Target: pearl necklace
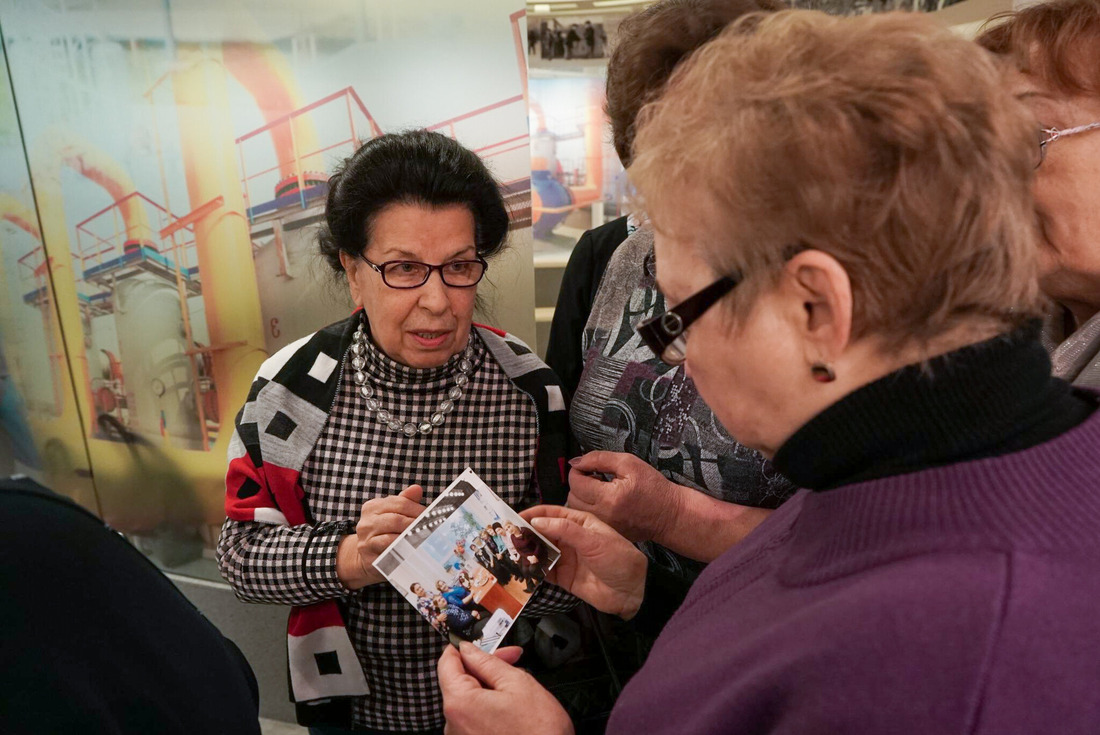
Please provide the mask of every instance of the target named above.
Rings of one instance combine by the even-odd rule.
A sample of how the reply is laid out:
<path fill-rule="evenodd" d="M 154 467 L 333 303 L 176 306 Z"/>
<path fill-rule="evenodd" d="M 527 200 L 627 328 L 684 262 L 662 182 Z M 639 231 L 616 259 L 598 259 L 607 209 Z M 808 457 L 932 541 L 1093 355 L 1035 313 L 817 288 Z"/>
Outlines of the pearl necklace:
<path fill-rule="evenodd" d="M 392 431 L 404 433 L 408 437 L 430 434 L 433 429 L 442 425 L 447 417 L 455 408 L 455 402 L 463 396 L 463 389 L 469 382 L 469 376 L 473 369 L 471 360 L 472 354 L 472 345 L 468 343 L 464 353 L 457 363 L 458 372 L 455 376 L 455 385 L 448 391 L 447 396 L 440 404 L 429 420 L 417 424 L 410 422 L 403 422 L 381 407 L 379 400 L 375 396 L 375 390 L 368 382 L 364 368 L 366 363 L 367 337 L 361 323 L 354 334 L 351 349 L 351 365 L 354 370 L 353 378 L 360 396 L 364 399 L 368 414 L 373 416 Z"/>

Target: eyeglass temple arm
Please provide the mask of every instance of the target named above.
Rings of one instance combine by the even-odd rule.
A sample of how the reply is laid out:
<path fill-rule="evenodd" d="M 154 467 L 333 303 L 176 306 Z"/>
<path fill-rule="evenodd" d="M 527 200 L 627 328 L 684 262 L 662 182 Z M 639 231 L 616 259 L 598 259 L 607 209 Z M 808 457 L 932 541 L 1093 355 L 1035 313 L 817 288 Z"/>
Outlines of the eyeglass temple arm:
<path fill-rule="evenodd" d="M 710 307 L 722 296 L 727 293 L 737 284 L 739 279 L 727 276 L 716 281 L 709 286 L 689 298 L 670 311 L 678 315 L 684 324 L 689 324 Z"/>
<path fill-rule="evenodd" d="M 383 269 L 378 265 L 372 262 L 365 257 L 362 253 L 358 253 L 356 256 L 370 267 L 377 272 L 381 274 Z"/>
<path fill-rule="evenodd" d="M 1077 126 L 1068 129 L 1062 130 L 1055 128 L 1047 128 L 1042 131 L 1049 136 L 1043 142 L 1044 144 L 1055 141 L 1062 137 L 1066 137 L 1094 129 L 1100 128 L 1100 121 Z"/>

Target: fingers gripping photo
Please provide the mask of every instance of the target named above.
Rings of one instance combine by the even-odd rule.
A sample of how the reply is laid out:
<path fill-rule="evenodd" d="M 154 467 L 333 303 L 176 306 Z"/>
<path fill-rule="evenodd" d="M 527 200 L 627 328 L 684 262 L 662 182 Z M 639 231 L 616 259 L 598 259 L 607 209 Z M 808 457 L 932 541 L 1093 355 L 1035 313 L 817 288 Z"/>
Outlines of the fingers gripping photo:
<path fill-rule="evenodd" d="M 374 566 L 420 613 L 429 625 L 455 645 L 462 641 L 472 642 L 484 651 L 493 652 L 561 555 L 558 550 L 497 496 L 471 469 L 467 469 L 375 560 Z"/>

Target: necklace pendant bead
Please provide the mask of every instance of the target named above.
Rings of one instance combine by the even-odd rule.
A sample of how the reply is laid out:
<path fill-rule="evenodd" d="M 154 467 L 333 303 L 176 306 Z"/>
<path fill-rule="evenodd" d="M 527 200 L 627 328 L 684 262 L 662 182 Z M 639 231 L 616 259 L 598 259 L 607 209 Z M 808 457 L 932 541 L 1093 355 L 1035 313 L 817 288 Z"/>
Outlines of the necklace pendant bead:
<path fill-rule="evenodd" d="M 365 372 L 367 345 L 363 326 L 361 323 L 353 336 L 351 347 L 351 357 L 348 364 L 353 371 L 352 376 L 355 383 L 355 391 L 362 397 L 368 418 L 372 416 L 394 433 L 401 433 L 410 438 L 420 435 L 426 435 L 445 423 L 447 415 L 453 412 L 456 406 L 455 402 L 464 396 L 463 388 L 470 383 L 470 374 L 473 370 L 474 351 L 469 345 L 458 360 L 454 377 L 454 384 L 447 392 L 445 398 L 427 420 L 406 422 L 399 419 L 390 412 L 381 408 L 381 402 L 376 396 L 376 390 L 369 382 Z"/>

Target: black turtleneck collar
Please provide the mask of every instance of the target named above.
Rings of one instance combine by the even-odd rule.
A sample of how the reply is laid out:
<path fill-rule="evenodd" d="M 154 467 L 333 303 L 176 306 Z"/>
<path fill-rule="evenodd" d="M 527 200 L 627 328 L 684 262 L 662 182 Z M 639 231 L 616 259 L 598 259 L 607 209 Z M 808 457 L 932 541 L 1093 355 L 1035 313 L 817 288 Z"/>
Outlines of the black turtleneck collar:
<path fill-rule="evenodd" d="M 1034 325 L 933 358 L 925 364 L 909 365 L 855 391 L 815 416 L 780 447 L 773 461 L 775 467 L 799 487 L 821 490 L 922 469 L 1019 451 L 1049 440 L 1082 422 L 1097 407 L 1095 396 L 1074 391 L 1067 383 L 1051 377 L 1050 359 L 1039 341 L 1039 325 Z"/>

